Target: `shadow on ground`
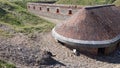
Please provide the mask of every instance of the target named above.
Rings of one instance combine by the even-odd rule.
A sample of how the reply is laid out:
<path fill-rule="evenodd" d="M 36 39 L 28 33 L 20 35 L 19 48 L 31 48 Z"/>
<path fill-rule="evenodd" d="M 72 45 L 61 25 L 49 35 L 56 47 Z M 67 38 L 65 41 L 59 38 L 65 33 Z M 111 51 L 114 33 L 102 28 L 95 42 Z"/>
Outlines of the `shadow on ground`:
<path fill-rule="evenodd" d="M 85 55 L 88 57 L 89 57 L 98 61 L 106 62 L 116 64 L 120 64 L 120 49 L 118 49 L 118 50 L 114 52 L 109 55 L 98 55 L 96 56 L 91 54 L 83 53 Z"/>
<path fill-rule="evenodd" d="M 78 51 L 79 52 L 78 56 L 80 56 L 80 54 L 82 54 L 90 58 L 94 59 L 98 61 L 106 62 L 116 64 L 120 64 L 120 48 L 118 49 L 112 53 L 108 55 L 96 55 L 90 54 L 86 52 L 82 52 Z M 73 50 L 73 48 L 67 46 L 61 43 L 59 43 L 66 47 L 70 49 L 71 50 Z"/>
<path fill-rule="evenodd" d="M 39 68 L 48 68 L 46 67 L 50 68 L 51 67 L 52 68 L 57 67 L 66 66 L 66 65 L 52 58 L 50 59 L 52 60 L 47 60 L 48 62 L 47 63 L 49 64 L 40 64 Z"/>
<path fill-rule="evenodd" d="M 107 56 L 97 56 L 93 57 L 93 59 L 97 59 L 95 60 L 106 62 L 116 64 L 120 64 L 120 49 L 118 49 L 118 50 Z M 92 56 L 90 57 L 92 58 Z"/>

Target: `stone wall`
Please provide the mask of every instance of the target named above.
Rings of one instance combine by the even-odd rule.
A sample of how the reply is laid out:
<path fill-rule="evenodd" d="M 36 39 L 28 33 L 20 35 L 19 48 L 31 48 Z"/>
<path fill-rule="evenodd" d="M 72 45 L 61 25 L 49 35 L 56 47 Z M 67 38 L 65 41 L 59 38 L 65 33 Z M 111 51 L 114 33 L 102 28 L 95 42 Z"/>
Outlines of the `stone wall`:
<path fill-rule="evenodd" d="M 27 6 L 29 11 L 35 14 L 43 16 L 57 19 L 64 20 L 70 17 L 80 9 L 83 7 L 72 5 L 67 5 L 53 4 L 49 4 L 35 3 L 28 3 Z"/>

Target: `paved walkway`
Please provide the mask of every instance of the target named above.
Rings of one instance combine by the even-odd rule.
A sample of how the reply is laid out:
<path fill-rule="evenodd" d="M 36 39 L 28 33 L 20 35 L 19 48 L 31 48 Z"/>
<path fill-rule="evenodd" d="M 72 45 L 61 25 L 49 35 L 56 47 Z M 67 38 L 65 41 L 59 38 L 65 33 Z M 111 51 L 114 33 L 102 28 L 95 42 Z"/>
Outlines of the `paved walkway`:
<path fill-rule="evenodd" d="M 55 24 L 61 23 L 65 20 L 61 20 L 50 18 L 42 16 L 40 16 L 38 17 L 44 18 L 44 19 L 49 21 Z"/>

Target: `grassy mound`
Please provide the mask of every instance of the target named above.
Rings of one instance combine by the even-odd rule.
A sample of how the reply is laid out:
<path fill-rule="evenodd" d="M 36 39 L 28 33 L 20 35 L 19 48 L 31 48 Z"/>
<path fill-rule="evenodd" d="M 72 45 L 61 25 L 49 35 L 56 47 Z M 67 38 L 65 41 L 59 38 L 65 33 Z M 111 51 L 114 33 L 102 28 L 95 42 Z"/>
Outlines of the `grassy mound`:
<path fill-rule="evenodd" d="M 113 3 L 116 4 L 118 6 L 120 6 L 120 0 L 117 0 Z"/>
<path fill-rule="evenodd" d="M 32 2 L 41 1 L 39 0 L 11 0 L 10 2 L 14 3 L 22 7 L 23 8 L 27 8 L 26 4 L 28 3 L 26 2 Z"/>
<path fill-rule="evenodd" d="M 39 1 L 45 2 L 56 1 L 58 0 L 9 0 L 12 2 L 24 8 L 26 8 L 27 1 L 28 2 L 41 2 Z"/>
<path fill-rule="evenodd" d="M 27 33 L 31 32 L 36 31 L 36 30 L 40 32 L 47 31 L 51 30 L 53 27 L 55 25 L 47 21 L 36 16 L 31 14 L 24 8 L 19 5 L 12 2 L 10 2 L 6 0 L 0 0 L 0 22 L 6 23 L 12 25 L 13 28 L 14 26 L 15 30 L 23 32 L 29 32 Z"/>
<path fill-rule="evenodd" d="M 60 0 L 56 3 L 61 4 L 68 4 L 81 5 L 92 5 L 105 4 L 110 4 L 114 2 L 116 0 Z"/>
<path fill-rule="evenodd" d="M 6 62 L 0 60 L 0 68 L 16 68 L 13 64 L 9 64 Z"/>

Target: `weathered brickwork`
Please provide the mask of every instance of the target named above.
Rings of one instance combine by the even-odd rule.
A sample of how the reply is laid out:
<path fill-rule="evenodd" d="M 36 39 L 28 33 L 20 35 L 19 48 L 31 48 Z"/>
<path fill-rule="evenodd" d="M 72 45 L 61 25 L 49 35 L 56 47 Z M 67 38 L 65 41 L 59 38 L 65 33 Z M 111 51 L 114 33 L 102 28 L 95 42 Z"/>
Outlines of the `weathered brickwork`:
<path fill-rule="evenodd" d="M 63 45 L 71 49 L 76 49 L 82 53 L 86 54 L 85 53 L 87 54 L 88 53 L 95 55 L 108 55 L 112 53 L 118 49 L 117 45 L 112 46 L 108 47 L 105 47 L 104 53 L 100 53 L 98 52 L 99 48 L 84 47 L 74 46 L 73 46 L 65 44 Z M 119 46 L 120 48 L 120 45 Z"/>
<path fill-rule="evenodd" d="M 59 19 L 59 20 L 66 20 L 67 18 L 70 18 L 72 15 L 75 14 L 78 10 L 82 9 L 82 7 L 79 6 L 75 6 L 75 5 L 42 4 L 42 3 L 29 3 L 27 4 L 28 10 L 32 13 L 36 14 L 36 15 L 45 16 L 45 17 L 54 18 L 54 19 Z M 114 44 L 108 44 L 109 45 L 109 47 L 97 47 L 97 48 L 96 47 L 82 47 L 82 46 L 77 46 L 75 45 L 75 46 L 70 46 L 71 45 L 65 44 L 65 46 L 69 47 L 70 49 L 76 49 L 79 50 L 80 52 L 83 52 L 83 53 L 90 53 L 95 55 L 101 54 L 101 53 L 107 55 L 113 52 L 118 48 L 120 48 L 120 43 L 118 44 L 118 42 L 115 42 Z M 79 31 L 77 30 L 76 31 L 78 31 L 78 34 L 77 34 L 77 32 L 74 31 L 72 32 L 71 30 L 73 29 L 73 27 L 71 27 L 71 29 L 70 28 L 68 29 L 68 27 L 66 28 L 65 24 L 61 26 L 59 29 L 57 30 L 58 32 L 66 32 L 62 34 L 66 34 L 64 36 L 69 36 L 71 38 L 71 37 L 76 37 L 78 39 L 79 39 L 78 36 L 80 35 L 81 37 L 80 38 L 82 37 L 82 38 L 87 38 L 85 40 L 88 40 L 88 37 L 90 37 L 89 41 L 92 38 L 91 36 L 89 36 L 90 34 L 88 34 L 88 36 L 84 34 L 87 34 L 87 33 L 84 33 L 84 32 L 86 29 L 89 29 L 89 27 L 88 26 L 85 27 L 85 30 L 83 30 L 83 32 L 79 32 L 82 31 L 82 30 L 79 30 Z M 101 34 L 100 35 L 98 34 L 98 38 L 95 37 L 95 36 L 93 36 L 93 39 L 97 40 L 98 39 L 98 40 L 101 40 L 101 38 L 102 38 L 102 40 L 104 40 L 104 38 L 106 39 L 107 37 L 109 37 L 109 36 L 106 36 L 106 38 L 105 38 L 105 36 L 103 36 L 103 35 L 109 35 L 109 34 L 107 34 L 108 32 L 106 33 L 106 32 L 102 32 L 103 30 L 102 28 L 104 24 L 101 25 L 101 26 L 99 25 L 99 28 L 101 28 L 101 32 L 100 29 L 98 31 L 100 31 L 100 33 L 105 33 L 105 34 L 102 35 L 102 34 Z M 69 23 L 67 25 L 73 25 L 73 24 L 76 24 L 73 22 L 73 18 L 77 17 L 75 16 L 70 19 L 71 21 L 69 21 Z M 75 22 L 78 22 L 78 20 L 80 20 L 82 17 L 80 17 L 81 12 L 78 13 L 78 16 L 77 19 L 75 20 Z M 101 20 L 96 23 L 91 22 L 91 23 L 89 22 L 90 23 L 89 26 L 91 26 L 91 23 L 93 23 L 92 27 L 94 25 L 94 27 L 95 27 L 97 24 L 99 24 L 99 23 Z M 82 26 L 81 26 L 82 24 L 80 23 L 79 26 L 81 26 L 81 27 L 79 27 L 79 29 L 84 29 L 84 28 L 82 28 Z M 91 17 L 90 18 L 88 18 L 88 20 L 85 19 L 86 21 L 91 21 Z M 100 16 L 103 14 L 102 12 L 99 12 Z M 93 32 L 93 34 L 97 35 L 97 33 L 95 33 Z M 111 35 L 115 33 L 110 34 L 110 37 L 112 37 Z M 68 29 L 68 30 L 64 31 L 65 30 L 65 28 Z M 75 27 L 74 29 L 76 28 L 76 29 L 78 29 L 76 26 Z M 85 10 L 83 11 L 83 14 L 84 14 Z M 90 10 L 94 12 L 95 10 Z M 100 39 L 99 39 L 99 36 L 101 35 Z M 64 26 L 64 28 L 60 28 Z M 69 33 L 69 29 L 71 33 Z M 79 33 L 83 33 L 83 34 L 79 34 Z M 87 8 L 87 9 L 90 9 L 90 8 Z M 114 13 L 110 11 L 109 12 Z M 94 30 L 95 28 L 93 28 Z M 67 33 L 66 31 L 68 31 Z M 97 10 L 98 11 L 99 9 Z M 97 6 L 97 7 L 99 7 Z M 104 9 L 106 11 L 105 9 Z M 96 13 L 98 13 L 96 12 Z M 112 15 L 110 14 L 110 15 Z M 62 30 L 60 31 L 60 30 Z M 90 32 L 90 33 L 92 33 Z M 110 39 L 112 39 L 110 38 Z M 101 10 L 100 10 L 101 11 Z M 103 11 L 103 10 L 102 10 Z M 101 13 L 101 14 L 100 14 Z M 77 15 L 77 14 L 76 15 Z M 88 16 L 89 17 L 89 16 Z M 87 17 L 86 17 L 87 18 Z M 109 18 L 109 17 L 108 17 Z M 110 18 L 111 19 L 111 18 Z M 106 22 L 105 22 L 106 23 Z M 118 22 L 117 22 L 118 23 Z M 71 23 L 71 24 L 70 23 Z M 85 23 L 84 23 L 85 24 Z M 87 27 L 87 28 L 86 28 Z M 98 27 L 97 28 L 98 28 Z M 104 28 L 105 29 L 105 28 Z M 109 29 L 108 29 L 109 30 Z M 107 31 L 107 30 L 106 30 Z M 99 32 L 98 33 L 99 33 Z M 76 33 L 76 34 L 75 33 Z M 74 34 L 75 34 L 75 35 Z M 74 36 L 73 36 L 74 35 Z M 78 35 L 78 36 L 77 36 Z M 102 38 L 103 37 L 103 38 Z M 108 39 L 109 39 L 109 38 Z M 96 46 L 97 46 L 97 45 Z"/>
<path fill-rule="evenodd" d="M 28 3 L 27 6 L 29 11 L 35 14 L 43 16 L 57 19 L 64 20 L 70 17 L 80 9 L 83 7 L 72 5 L 64 5 L 52 4 L 48 4 L 34 3 Z"/>
<path fill-rule="evenodd" d="M 108 55 L 116 50 L 117 45 L 116 45 L 109 47 L 105 48 L 105 55 Z"/>

